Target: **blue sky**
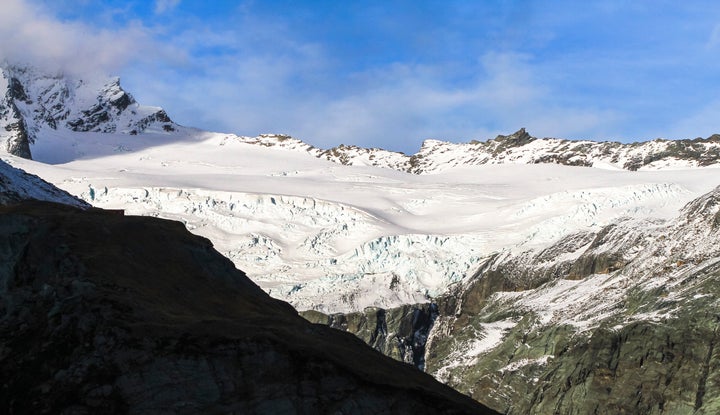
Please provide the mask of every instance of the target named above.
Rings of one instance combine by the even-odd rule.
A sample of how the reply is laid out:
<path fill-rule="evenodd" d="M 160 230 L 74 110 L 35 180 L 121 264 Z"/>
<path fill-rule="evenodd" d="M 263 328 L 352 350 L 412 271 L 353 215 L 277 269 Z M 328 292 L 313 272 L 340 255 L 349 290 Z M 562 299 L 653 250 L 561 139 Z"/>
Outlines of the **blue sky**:
<path fill-rule="evenodd" d="M 633 141 L 657 138 L 692 138 L 720 132 L 720 3 L 660 1 L 296 1 L 284 0 L 230 1 L 168 0 L 157 1 L 7 0 L 6 8 L 23 10 L 35 29 L 46 27 L 49 39 L 14 37 L 23 52 L 0 50 L 8 56 L 47 56 L 46 48 L 51 47 L 55 61 L 78 70 L 97 70 L 122 77 L 123 84 L 142 104 L 163 106 L 179 124 L 239 134 L 286 133 L 323 148 L 346 143 L 414 153 L 426 137 L 455 141 L 483 140 L 524 127 L 537 137 Z"/>

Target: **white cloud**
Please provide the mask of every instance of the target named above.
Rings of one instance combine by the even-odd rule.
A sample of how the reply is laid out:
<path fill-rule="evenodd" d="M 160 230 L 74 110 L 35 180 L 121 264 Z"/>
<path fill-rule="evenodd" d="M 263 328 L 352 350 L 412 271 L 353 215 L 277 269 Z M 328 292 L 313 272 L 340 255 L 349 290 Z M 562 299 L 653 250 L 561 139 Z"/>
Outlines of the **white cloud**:
<path fill-rule="evenodd" d="M 534 135 L 573 138 L 594 138 L 588 132 L 607 135 L 605 130 L 619 119 L 619 115 L 607 110 L 563 106 L 555 101 L 553 86 L 545 83 L 542 74 L 538 74 L 529 55 L 492 52 L 483 56 L 472 70 L 478 75 L 462 83 L 447 81 L 447 68 L 439 66 L 394 64 L 349 76 L 348 82 L 335 90 L 321 79 L 311 88 L 298 91 L 293 81 L 299 76 L 310 76 L 331 61 L 320 48 L 299 43 L 291 45 L 292 53 L 254 50 L 235 43 L 236 54 L 193 61 L 201 70 L 197 74 L 183 78 L 178 74 L 147 79 L 139 88 L 153 104 L 163 105 L 176 120 L 193 119 L 204 128 L 250 135 L 265 133 L 287 133 L 325 148 L 343 143 L 367 146 L 377 146 L 408 152 L 415 152 L 424 138 L 455 140 L 487 139 L 525 127 Z M 226 33 L 215 40 L 225 42 L 236 39 L 236 34 Z M 177 89 L 181 84 L 184 91 L 178 96 Z M 209 43 L 216 36 L 207 33 Z"/>
<path fill-rule="evenodd" d="M 720 24 L 716 24 L 711 31 L 711 32 L 708 38 L 706 45 L 707 48 L 713 48 L 719 45 L 720 45 Z"/>
<path fill-rule="evenodd" d="M 107 19 L 95 16 L 93 22 L 64 21 L 38 6 L 44 0 L 5 0 L 0 18 L 0 59 L 82 74 L 98 71 L 122 75 L 124 84 L 143 104 L 164 106 L 177 122 L 207 129 L 252 135 L 269 132 L 288 133 L 325 148 L 339 143 L 386 147 L 410 152 L 418 149 L 421 140 L 429 137 L 453 140 L 485 139 L 526 126 L 532 135 L 571 138 L 626 139 L 616 133 L 633 133 L 663 128 L 662 134 L 685 137 L 711 130 L 718 105 L 713 104 L 674 124 L 657 125 L 656 103 L 692 94 L 677 94 L 665 75 L 648 78 L 642 68 L 650 64 L 659 70 L 678 62 L 702 62 L 703 67 L 713 60 L 680 59 L 674 54 L 635 55 L 578 51 L 549 58 L 538 49 L 538 56 L 512 52 L 511 48 L 488 52 L 485 48 L 472 49 L 480 58 L 470 63 L 462 59 L 414 65 L 403 61 L 381 65 L 375 61 L 370 68 L 352 72 L 320 43 L 309 42 L 303 28 L 274 14 L 271 18 L 255 15 L 249 1 L 238 5 L 219 20 L 207 21 L 201 17 L 173 14 L 145 16 L 146 22 L 113 27 L 112 21 L 132 21 L 132 7 L 98 8 L 98 14 L 111 13 Z M 699 37 L 709 48 L 720 44 L 720 25 L 716 25 L 709 35 L 705 24 Z M 180 0 L 159 0 L 153 3 L 157 14 L 166 13 L 178 6 Z M 672 117 L 681 117 L 674 109 Z"/>
<path fill-rule="evenodd" d="M 101 29 L 77 22 L 64 22 L 47 13 L 41 7 L 25 0 L 4 0 L 0 20 L 0 59 L 10 62 L 30 64 L 45 68 L 73 73 L 114 72 L 129 62 L 145 56 L 162 54 L 160 46 L 152 40 L 152 35 L 148 29 L 139 24 L 115 29 Z"/>
<path fill-rule="evenodd" d="M 469 67 L 460 70 L 437 64 L 415 64 L 393 63 L 360 72 L 337 76 L 333 57 L 320 45 L 304 41 L 279 19 L 270 22 L 241 14 L 233 25 L 218 28 L 203 21 L 174 21 L 163 27 L 149 28 L 137 23 L 114 29 L 101 29 L 85 24 L 61 21 L 25 0 L 7 0 L 0 21 L 0 36 L 7 40 L 0 44 L 0 57 L 83 74 L 97 70 L 122 74 L 124 84 L 143 104 L 163 106 L 180 123 L 212 130 L 252 135 L 271 132 L 291 134 L 322 147 L 330 147 L 341 143 L 383 147 L 410 152 L 416 151 L 421 140 L 429 137 L 452 140 L 484 139 L 526 126 L 532 134 L 573 138 L 588 138 L 588 132 L 601 132 L 618 119 L 618 115 L 608 111 L 559 104 L 555 98 L 557 85 L 548 82 L 530 55 L 507 52 L 487 52 Z M 178 5 L 177 1 L 155 2 L 158 13 Z M 158 33 L 164 33 L 163 45 L 158 42 Z"/>
<path fill-rule="evenodd" d="M 162 14 L 166 12 L 170 11 L 177 7 L 181 0 L 156 0 L 155 5 L 155 14 Z"/>

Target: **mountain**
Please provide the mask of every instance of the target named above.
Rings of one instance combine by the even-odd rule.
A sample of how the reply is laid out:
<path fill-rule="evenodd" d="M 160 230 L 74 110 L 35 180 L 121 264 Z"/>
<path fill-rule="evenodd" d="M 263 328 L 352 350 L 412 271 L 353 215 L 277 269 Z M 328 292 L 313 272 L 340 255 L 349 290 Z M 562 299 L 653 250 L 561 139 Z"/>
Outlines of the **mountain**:
<path fill-rule="evenodd" d="M 148 130 L 171 132 L 175 130 L 176 126 L 161 108 L 142 106 L 138 104 L 132 96 L 121 88 L 119 78 L 99 79 L 94 76 L 87 79 L 81 79 L 62 74 L 50 74 L 32 67 L 5 64 L 0 67 L 0 147 L 11 154 L 30 159 L 32 155 L 31 148 L 44 130 L 61 131 L 138 134 Z"/>
<path fill-rule="evenodd" d="M 216 247 L 264 289 L 300 309 L 314 309 L 325 313 L 359 311 L 367 307 L 387 308 L 429 301 L 471 276 L 490 256 L 543 248 L 568 235 L 582 231 L 597 231 L 625 217 L 670 219 L 686 203 L 718 185 L 716 168 L 637 172 L 548 164 L 515 164 L 471 166 L 434 174 L 418 175 L 366 166 L 345 166 L 319 159 L 306 152 L 278 146 L 254 145 L 232 135 L 197 132 L 183 140 L 142 148 L 136 140 L 150 139 L 157 143 L 164 138 L 148 132 L 147 137 L 108 134 L 103 140 L 109 153 L 97 160 L 87 157 L 57 166 L 13 158 L 16 165 L 45 178 L 96 206 L 183 221 L 190 230 L 213 241 Z M 73 151 L 89 153 L 95 137 L 88 144 L 77 139 Z M 128 151 L 115 151 L 120 146 Z"/>
<path fill-rule="evenodd" d="M 432 319 L 427 319 L 427 305 L 406 306 L 389 310 L 367 309 L 360 313 L 325 315 L 315 312 L 303 313 L 307 319 L 355 333 L 377 349 L 401 360 L 421 347 L 424 367 L 437 378 L 507 414 L 580 414 L 593 413 L 676 414 L 712 414 L 720 408 L 720 383 L 716 374 L 720 361 L 717 351 L 720 297 L 720 186 L 685 205 L 677 218 L 665 221 L 626 218 L 594 232 L 581 232 L 565 237 L 545 249 L 492 256 L 467 281 L 434 300 Z"/>
<path fill-rule="evenodd" d="M 500 135 L 490 140 L 457 144 L 427 139 L 418 152 L 410 156 L 381 149 L 341 145 L 327 150 L 319 149 L 289 136 L 268 134 L 257 137 L 238 137 L 245 142 L 270 147 L 275 146 L 306 152 L 316 157 L 346 165 L 378 166 L 418 174 L 439 172 L 461 166 L 514 163 L 553 163 L 575 166 L 589 166 L 630 170 L 676 168 L 717 165 L 720 161 L 720 135 L 714 135 L 705 139 L 657 140 L 627 144 L 612 142 L 579 141 L 550 138 L 537 139 L 521 129 L 509 136 Z M 25 65 L 6 64 L 0 65 L 0 91 L 4 91 L 0 103 L 0 146 L 11 154 L 30 159 L 37 137 L 59 131 L 113 133 L 136 135 L 147 131 L 173 134 L 178 127 L 162 108 L 142 106 L 120 86 L 119 78 L 104 78 L 93 75 L 83 79 L 65 74 L 45 71 Z"/>
<path fill-rule="evenodd" d="M 617 413 L 715 413 L 720 392 L 716 385 L 717 273 L 718 137 L 678 141 L 658 140 L 631 144 L 534 138 L 524 130 L 487 141 L 456 144 L 430 140 L 413 156 L 346 145 L 324 151 L 285 134 L 251 137 L 205 132 L 177 126 L 173 132 L 153 127 L 138 135 L 41 128 L 31 148 L 35 162 L 8 154 L 4 159 L 99 207 L 180 221 L 192 232 L 210 239 L 216 248 L 271 296 L 290 302 L 309 320 L 352 332 L 383 353 L 413 365 L 502 412 L 552 414 Z"/>
<path fill-rule="evenodd" d="M 0 365 L 3 375 L 0 406 L 7 414 L 134 413 L 253 413 L 257 414 L 376 413 L 490 414 L 495 413 L 417 370 L 376 353 L 353 336 L 306 322 L 287 304 L 269 297 L 214 249 L 208 240 L 189 234 L 180 223 L 152 218 L 134 217 L 96 209 L 85 210 L 49 202 L 25 201 L 0 207 L 0 256 L 3 266 L 0 275 Z"/>

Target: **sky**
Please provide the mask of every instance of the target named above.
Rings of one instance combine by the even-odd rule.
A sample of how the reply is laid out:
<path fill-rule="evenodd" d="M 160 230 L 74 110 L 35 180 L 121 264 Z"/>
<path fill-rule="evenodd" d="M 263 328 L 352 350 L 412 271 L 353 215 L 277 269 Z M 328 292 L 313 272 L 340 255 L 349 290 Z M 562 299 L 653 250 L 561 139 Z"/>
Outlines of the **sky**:
<path fill-rule="evenodd" d="M 720 131 L 720 1 L 554 1 L 446 0 L 442 1 L 220 0 L 3 0 L 0 16 L 0 59 L 21 61 L 71 73 L 99 73 L 121 77 L 122 86 L 144 105 L 162 106 L 177 123 L 209 130 L 253 136 L 263 133 L 288 134 L 322 148 L 348 144 L 415 153 L 426 138 L 458 142 L 487 139 L 525 127 L 532 136 L 633 142 L 661 137 L 672 139 L 706 137 Z"/>

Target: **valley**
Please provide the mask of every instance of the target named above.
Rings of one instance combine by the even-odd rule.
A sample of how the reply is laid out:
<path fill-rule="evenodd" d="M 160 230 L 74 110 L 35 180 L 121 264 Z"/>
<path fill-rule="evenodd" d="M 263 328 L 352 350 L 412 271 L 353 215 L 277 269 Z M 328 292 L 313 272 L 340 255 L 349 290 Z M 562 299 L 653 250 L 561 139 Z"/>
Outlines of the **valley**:
<path fill-rule="evenodd" d="M 71 82 L 47 89 L 48 78 L 11 78 L 7 92 L 5 125 L 20 120 L 25 128 L 5 134 L 3 162 L 40 177 L 95 207 L 178 221 L 195 234 L 209 239 L 215 248 L 271 296 L 290 303 L 309 320 L 354 333 L 381 352 L 425 370 L 439 380 L 503 413 L 713 413 L 720 401 L 720 384 L 715 378 L 718 292 L 720 145 L 716 136 L 703 139 L 626 144 L 534 138 L 524 130 L 482 142 L 455 144 L 428 140 L 415 156 L 350 146 L 322 150 L 286 135 L 241 136 L 203 131 L 174 124 L 161 109 L 146 109 L 128 98 L 114 79 L 100 88 L 96 98 L 106 117 L 83 108 L 87 101 L 40 100 L 57 87 L 73 97 Z M 64 113 L 48 118 L 45 103 L 71 106 L 66 113 L 89 118 L 81 123 Z"/>

